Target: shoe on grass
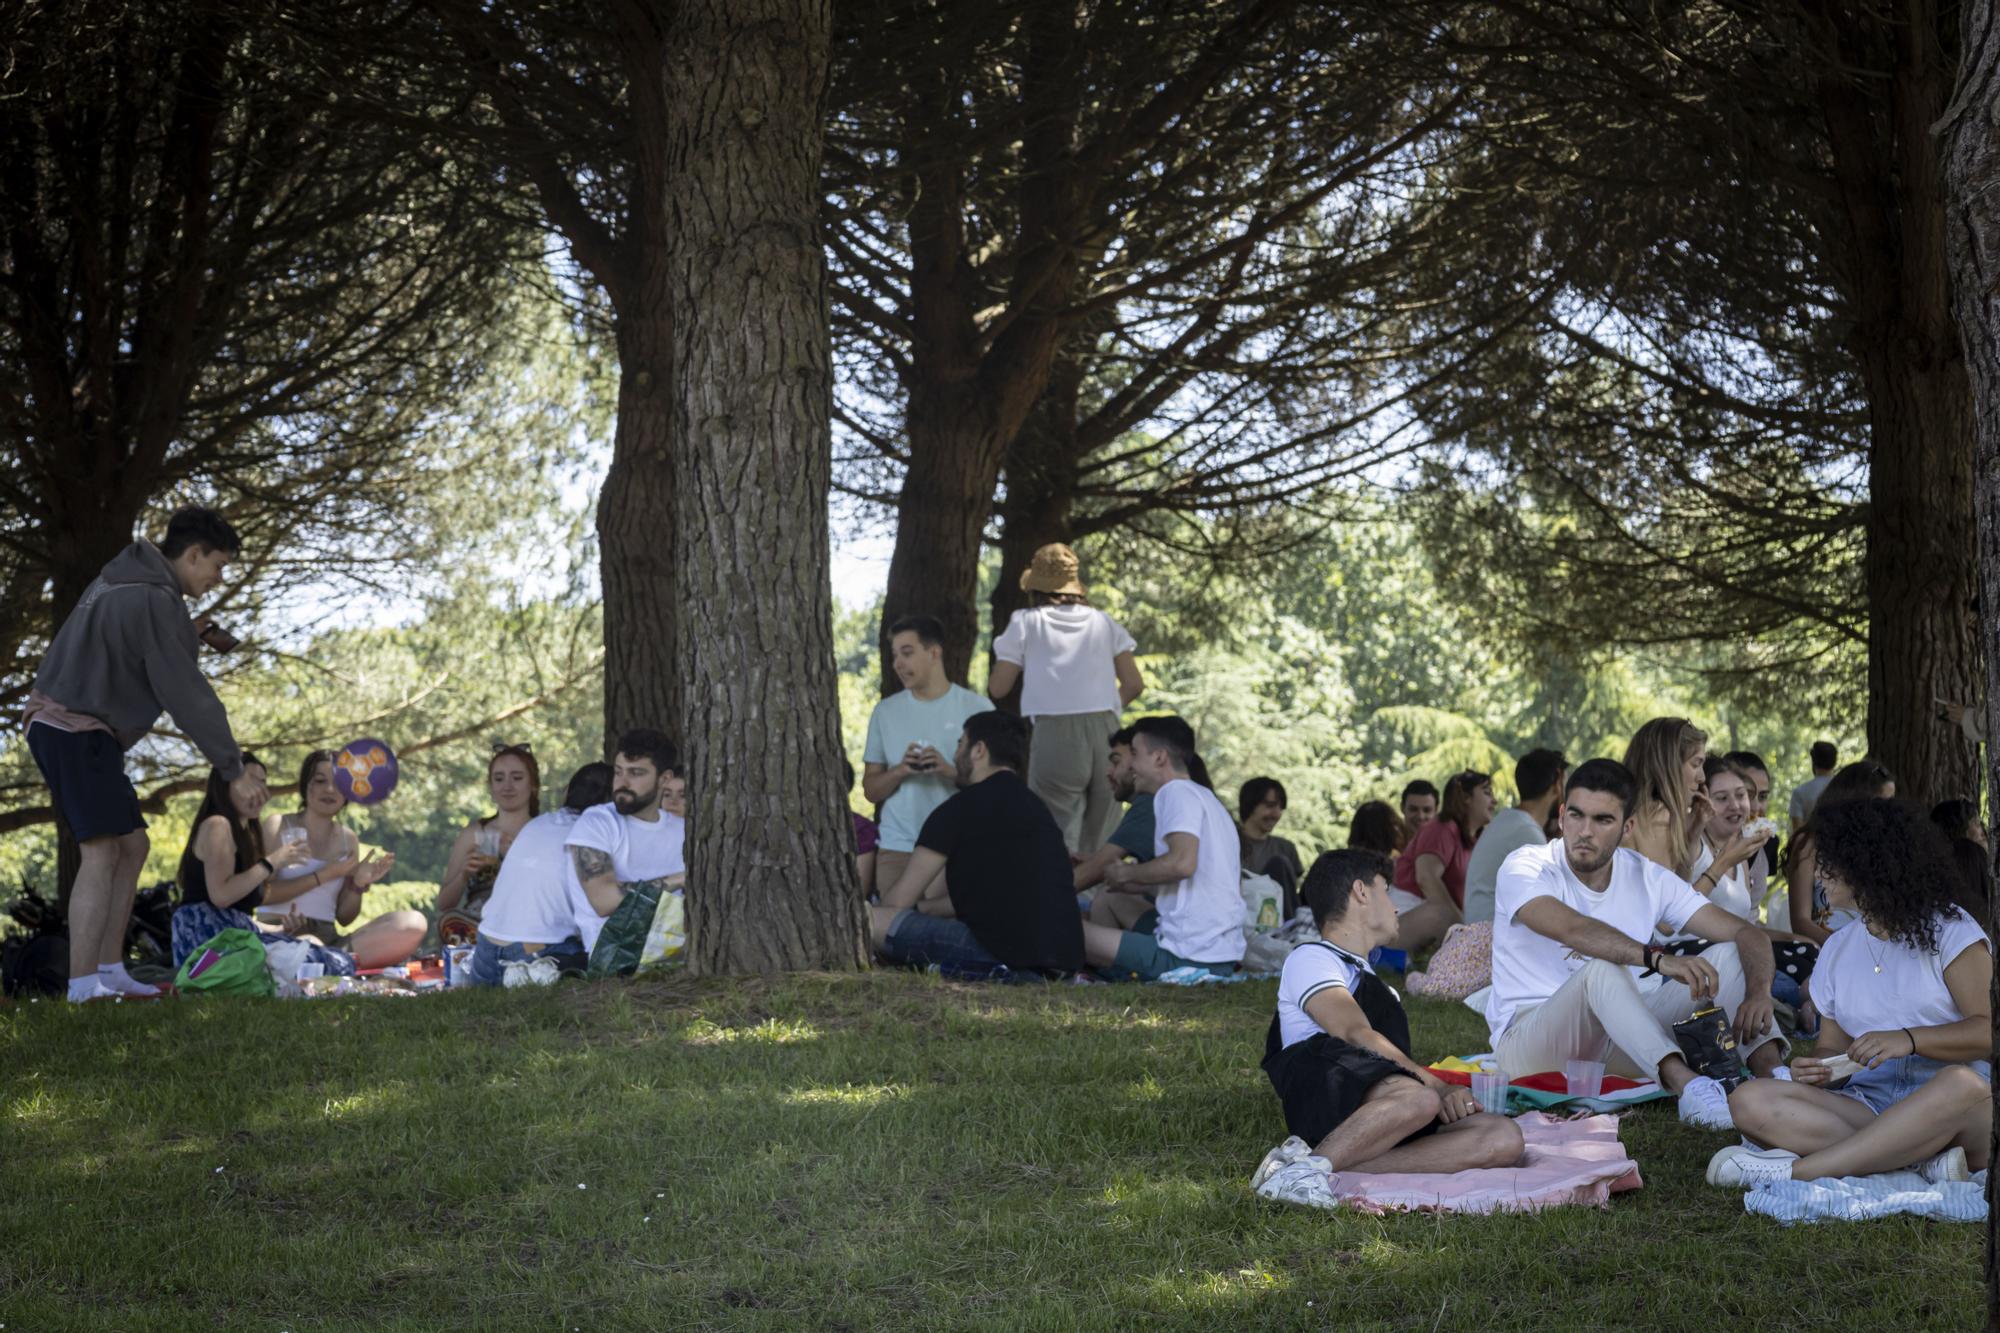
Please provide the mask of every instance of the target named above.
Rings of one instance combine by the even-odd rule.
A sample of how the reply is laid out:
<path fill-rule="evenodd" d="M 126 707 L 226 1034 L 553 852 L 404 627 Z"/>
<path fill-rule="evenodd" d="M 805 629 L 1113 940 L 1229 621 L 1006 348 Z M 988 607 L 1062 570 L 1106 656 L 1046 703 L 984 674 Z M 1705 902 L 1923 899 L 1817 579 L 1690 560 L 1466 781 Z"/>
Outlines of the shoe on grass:
<path fill-rule="evenodd" d="M 1792 1163 L 1797 1160 L 1797 1154 L 1782 1150 L 1757 1149 L 1733 1145 L 1720 1150 L 1711 1157 L 1706 1172 L 1707 1182 L 1717 1187 L 1747 1189 L 1762 1184 L 1791 1180 Z"/>
<path fill-rule="evenodd" d="M 1250 1179 L 1250 1187 L 1254 1192 L 1274 1173 L 1281 1167 L 1310 1155 L 1310 1146 L 1296 1136 L 1290 1136 L 1283 1143 L 1267 1152 Z"/>
<path fill-rule="evenodd" d="M 1734 1128 L 1733 1117 L 1729 1109 L 1727 1093 L 1715 1079 L 1702 1074 L 1688 1083 L 1679 1096 L 1679 1117 L 1681 1121 L 1704 1129 L 1727 1130 Z"/>
<path fill-rule="evenodd" d="M 1970 1182 L 1972 1175 L 1964 1149 L 1954 1145 L 1914 1165 L 1912 1169 L 1928 1183 L 1937 1184 L 1956 1182 Z"/>
<path fill-rule="evenodd" d="M 1333 1188 L 1330 1163 L 1318 1156 L 1306 1156 L 1278 1167 L 1256 1189 L 1257 1196 L 1269 1200 L 1309 1207 L 1331 1210 L 1340 1207 L 1340 1201 Z"/>

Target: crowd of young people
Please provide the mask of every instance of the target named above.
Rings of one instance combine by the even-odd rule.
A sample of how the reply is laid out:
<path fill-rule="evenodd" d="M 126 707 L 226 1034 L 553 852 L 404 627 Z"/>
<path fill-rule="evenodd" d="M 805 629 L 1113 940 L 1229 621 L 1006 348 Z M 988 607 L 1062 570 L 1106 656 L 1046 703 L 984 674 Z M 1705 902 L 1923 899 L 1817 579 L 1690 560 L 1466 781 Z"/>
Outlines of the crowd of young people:
<path fill-rule="evenodd" d="M 1478 942 L 1487 960 L 1485 1010 L 1497 1060 L 1510 1071 L 1554 1069 L 1575 1058 L 1661 1082 L 1689 1124 L 1743 1135 L 1710 1163 L 1710 1181 L 1726 1185 L 1908 1168 L 1940 1181 L 1986 1165 L 1991 1115 L 1987 832 L 1969 801 L 1914 810 L 1881 765 L 1813 747 L 1814 776 L 1793 794 L 1787 839 L 1766 818 L 1772 774 L 1754 753 L 1709 754 L 1706 735 L 1684 718 L 1657 718 L 1636 731 L 1620 761 L 1533 750 L 1514 765 L 1515 805 L 1498 811 L 1491 774 L 1467 770 L 1355 810 L 1348 844 L 1311 861 L 1277 832 L 1288 797 L 1274 778 L 1244 782 L 1233 814 L 1214 793 L 1189 723 L 1173 715 L 1118 722 L 1142 690 L 1132 635 L 1088 602 L 1073 552 L 1052 545 L 1020 577 L 1031 599 L 997 640 L 987 699 L 947 677 L 938 622 L 914 616 L 889 627 L 898 690 L 875 707 L 864 743 L 862 789 L 881 821 L 854 820 L 872 941 L 882 959 L 975 978 L 1232 976 L 1246 956 L 1242 877 L 1266 874 L 1302 900 L 1318 935 L 1286 956 L 1263 1060 L 1293 1137 L 1265 1159 L 1254 1182 L 1268 1197 L 1325 1204 L 1338 1171 L 1447 1171 L 1518 1160 L 1520 1133 L 1415 1062 L 1402 1000 L 1369 963 L 1372 950 Z M 27 742 L 83 855 L 71 905 L 71 999 L 148 992 L 123 969 L 120 948 L 148 838 L 122 755 L 167 711 L 213 765 L 181 864 L 172 942 L 177 963 L 223 928 L 253 929 L 305 942 L 335 972 L 408 958 L 430 925 L 420 912 L 363 913 L 367 894 L 394 865 L 393 854 L 363 855 L 324 750 L 303 761 L 296 811 L 268 815 L 268 770 L 238 747 L 195 653 L 212 628 L 182 604 L 214 588 L 241 542 L 220 514 L 189 508 L 110 563 L 54 638 L 28 701 Z M 608 917 L 682 888 L 688 792 L 672 740 L 657 730 L 621 735 L 614 760 L 572 774 L 559 809 L 541 812 L 541 770 L 530 746 L 496 744 L 486 768 L 493 812 L 470 822 L 454 843 L 435 908 L 442 936 L 473 941 L 474 981 L 549 980 L 588 957 Z M 1786 908 L 1766 919 L 1767 886 L 1782 873 Z M 992 707 L 1020 687 L 1019 713 Z"/>

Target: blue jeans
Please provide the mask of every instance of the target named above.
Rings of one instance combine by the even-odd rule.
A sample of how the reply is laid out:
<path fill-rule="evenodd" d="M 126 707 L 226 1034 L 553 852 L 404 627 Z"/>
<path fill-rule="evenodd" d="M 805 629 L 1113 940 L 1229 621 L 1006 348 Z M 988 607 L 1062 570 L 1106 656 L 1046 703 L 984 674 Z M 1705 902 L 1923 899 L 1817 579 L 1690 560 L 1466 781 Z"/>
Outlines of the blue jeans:
<path fill-rule="evenodd" d="M 1951 1063 L 1915 1054 L 1886 1060 L 1872 1069 L 1863 1069 L 1854 1074 L 1838 1092 L 1860 1102 L 1878 1115 L 1915 1092 Z M 1980 1060 L 1966 1063 L 1991 1082 L 1991 1062 Z"/>
<path fill-rule="evenodd" d="M 907 908 L 896 916 L 881 946 L 880 952 L 889 963 L 936 968 L 944 975 L 961 979 L 982 980 L 1006 975 L 1010 970 L 981 945 L 969 927 L 957 919 L 928 916 Z"/>
<path fill-rule="evenodd" d="M 575 937 L 530 951 L 529 945 L 518 943 L 502 944 L 482 936 L 475 945 L 469 970 L 472 985 L 495 987 L 503 984 L 504 963 L 527 960 L 544 955 L 555 957 L 570 956 L 580 959 L 586 957 L 580 939 Z"/>

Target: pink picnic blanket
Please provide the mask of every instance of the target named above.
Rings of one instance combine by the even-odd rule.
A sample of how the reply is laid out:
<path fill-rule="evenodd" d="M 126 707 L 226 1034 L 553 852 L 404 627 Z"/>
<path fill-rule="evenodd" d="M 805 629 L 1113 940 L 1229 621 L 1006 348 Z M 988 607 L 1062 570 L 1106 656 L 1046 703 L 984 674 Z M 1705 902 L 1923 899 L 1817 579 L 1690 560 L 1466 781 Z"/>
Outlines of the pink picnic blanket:
<path fill-rule="evenodd" d="M 1516 1117 L 1527 1147 L 1522 1166 L 1482 1169 L 1443 1174 L 1369 1174 L 1342 1172 L 1334 1177 L 1335 1191 L 1346 1206 L 1375 1215 L 1393 1210 L 1481 1213 L 1536 1210 L 1561 1205 L 1607 1206 L 1609 1195 L 1641 1187 L 1640 1171 L 1618 1140 L 1618 1117 L 1604 1113 L 1563 1120 L 1542 1112 L 1529 1112 Z"/>

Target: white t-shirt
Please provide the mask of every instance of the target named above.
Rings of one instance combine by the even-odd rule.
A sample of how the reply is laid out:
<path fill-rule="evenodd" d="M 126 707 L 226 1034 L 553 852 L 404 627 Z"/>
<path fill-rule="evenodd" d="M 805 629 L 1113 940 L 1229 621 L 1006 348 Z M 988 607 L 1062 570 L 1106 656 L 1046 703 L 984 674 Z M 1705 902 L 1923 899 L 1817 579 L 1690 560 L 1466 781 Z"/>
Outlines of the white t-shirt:
<path fill-rule="evenodd" d="M 572 859 L 566 849 L 567 838 L 581 816 L 576 811 L 558 809 L 532 818 L 517 834 L 503 859 L 481 920 L 481 934 L 508 943 L 553 944 L 579 934 L 571 901 L 565 875 L 573 876 Z"/>
<path fill-rule="evenodd" d="M 894 767 L 911 744 L 928 744 L 936 749 L 950 765 L 965 719 L 993 708 L 991 701 L 959 685 L 951 684 L 939 698 L 924 701 L 906 689 L 881 700 L 870 713 L 863 758 L 865 762 Z M 879 827 L 880 846 L 887 851 L 911 852 L 927 817 L 959 789 L 949 774 L 915 774 L 906 779 L 882 806 Z"/>
<path fill-rule="evenodd" d="M 1740 863 L 1726 876 L 1715 882 L 1707 901 L 1754 924 L 1760 921 L 1749 884 L 1749 861 Z M 1698 879 L 1715 861 L 1715 851 L 1704 836 L 1691 866 L 1691 876 Z M 1698 938 L 1692 934 L 1677 931 L 1663 936 L 1663 942 L 1678 943 Z M 1761 849 L 1752 859 L 1762 858 Z"/>
<path fill-rule="evenodd" d="M 1940 917 L 1937 928 L 1938 951 L 1924 954 L 1907 945 L 1876 939 L 1858 920 L 1836 931 L 1823 945 L 1808 986 L 1817 1010 L 1835 1021 L 1852 1038 L 1869 1032 L 1945 1025 L 1964 1019 L 1944 980 L 1944 970 L 1969 947 L 1991 947 L 1984 932 L 1969 914 L 1953 905 Z"/>
<path fill-rule="evenodd" d="M 1166 855 L 1170 833 L 1192 834 L 1197 840 L 1197 865 L 1193 876 L 1157 889 L 1155 904 L 1159 915 L 1156 938 L 1161 947 L 1190 962 L 1209 963 L 1241 961 L 1246 949 L 1240 881 L 1240 841 L 1234 822 L 1212 792 L 1187 778 L 1176 778 L 1163 785 L 1154 796 L 1155 855 Z"/>
<path fill-rule="evenodd" d="M 1650 941 L 1658 923 L 1678 932 L 1707 902 L 1687 882 L 1630 848 L 1620 847 L 1614 854 L 1611 882 L 1602 893 L 1587 889 L 1569 868 L 1563 839 L 1514 851 L 1502 866 L 1497 882 L 1492 951 L 1493 982 L 1486 1007 L 1491 1040 L 1496 1046 L 1517 1012 L 1543 1003 L 1590 959 L 1571 956 L 1570 948 L 1516 921 L 1516 913 L 1537 898 L 1550 897 L 1581 914 L 1610 926 L 1636 941 Z"/>
<path fill-rule="evenodd" d="M 1522 847 L 1541 845 L 1547 841 L 1542 827 L 1527 813 L 1517 808 L 1510 808 L 1497 813 L 1479 836 L 1470 854 L 1464 880 L 1464 919 L 1469 922 L 1491 921 L 1494 913 L 1497 878 L 1502 865 L 1512 852 Z"/>
<path fill-rule="evenodd" d="M 587 809 L 570 829 L 564 844 L 567 849 L 591 848 L 611 854 L 615 876 L 621 884 L 641 882 L 684 872 L 685 822 L 680 816 L 662 811 L 654 822 L 620 814 L 614 804 L 608 803 Z M 565 855 L 570 864 L 565 880 L 575 926 L 586 951 L 593 949 L 606 918 L 592 906 L 574 869 L 574 856 Z"/>
<path fill-rule="evenodd" d="M 1114 661 L 1117 655 L 1137 649 L 1133 636 L 1104 612 L 1085 605 L 1059 604 L 1016 610 L 993 646 L 994 657 L 1022 668 L 1022 715 L 1029 717 L 1121 712 Z"/>
<path fill-rule="evenodd" d="M 1788 814 L 1793 830 L 1806 821 L 1816 804 L 1819 797 L 1831 780 L 1831 775 L 1815 776 L 1793 789 L 1788 804 Z"/>
<path fill-rule="evenodd" d="M 1311 940 L 1293 950 L 1281 969 L 1277 1006 L 1281 1045 L 1288 1048 L 1310 1038 L 1323 1030 L 1304 1008 L 1311 998 L 1329 987 L 1339 987 L 1351 993 L 1363 971 L 1374 974 L 1365 958 L 1359 958 L 1323 940 Z"/>

